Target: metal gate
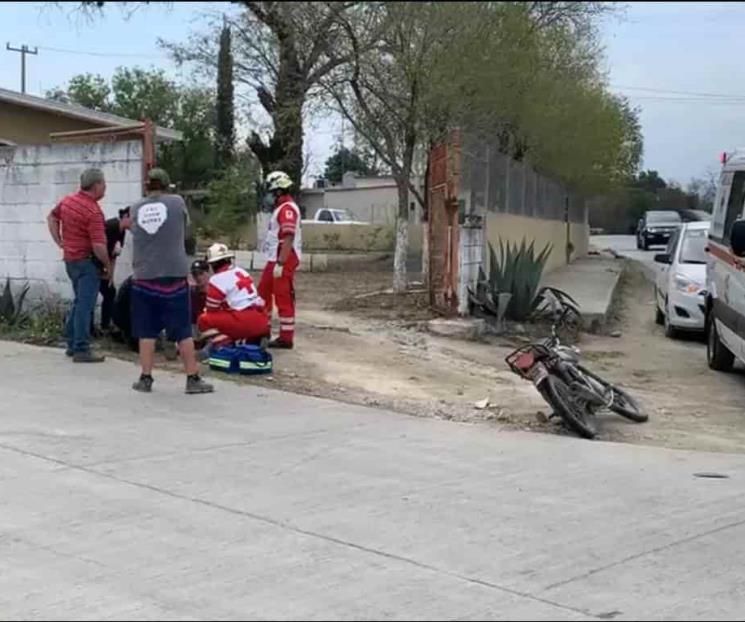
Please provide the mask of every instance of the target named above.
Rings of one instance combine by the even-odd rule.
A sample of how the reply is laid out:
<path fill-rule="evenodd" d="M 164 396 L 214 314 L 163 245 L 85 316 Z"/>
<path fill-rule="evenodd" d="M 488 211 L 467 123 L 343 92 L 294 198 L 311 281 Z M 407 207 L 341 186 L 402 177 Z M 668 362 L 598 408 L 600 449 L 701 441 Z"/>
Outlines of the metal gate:
<path fill-rule="evenodd" d="M 437 311 L 446 315 L 456 315 L 458 307 L 457 288 L 459 235 L 458 194 L 461 160 L 460 136 L 458 131 L 453 131 L 447 141 L 434 147 L 430 153 L 429 206 L 428 231 L 429 239 L 429 284 L 430 304 Z"/>

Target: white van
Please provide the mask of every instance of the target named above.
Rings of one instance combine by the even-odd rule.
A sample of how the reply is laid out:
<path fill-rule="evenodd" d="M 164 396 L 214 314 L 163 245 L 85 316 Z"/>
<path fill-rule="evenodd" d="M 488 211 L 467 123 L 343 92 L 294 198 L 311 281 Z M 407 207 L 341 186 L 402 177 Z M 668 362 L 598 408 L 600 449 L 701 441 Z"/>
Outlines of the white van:
<path fill-rule="evenodd" d="M 706 304 L 707 360 L 712 369 L 726 371 L 731 369 L 735 358 L 745 362 L 745 222 L 743 215 L 745 196 L 745 150 L 739 150 L 729 154 L 723 154 L 722 159 L 723 164 L 715 201 L 707 248 L 707 287 Z"/>

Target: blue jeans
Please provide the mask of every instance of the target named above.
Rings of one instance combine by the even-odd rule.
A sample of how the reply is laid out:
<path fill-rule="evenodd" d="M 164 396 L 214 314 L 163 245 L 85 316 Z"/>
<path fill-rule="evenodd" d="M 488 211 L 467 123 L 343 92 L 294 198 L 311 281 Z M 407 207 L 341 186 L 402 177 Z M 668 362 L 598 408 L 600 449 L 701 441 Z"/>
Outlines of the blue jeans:
<path fill-rule="evenodd" d="M 90 331 L 91 319 L 97 299 L 100 283 L 100 272 L 90 259 L 83 260 L 66 262 L 66 271 L 72 283 L 74 294 L 74 300 L 73 305 L 68 315 L 65 330 L 65 335 L 67 339 L 68 351 L 75 353 L 84 353 L 90 350 Z"/>

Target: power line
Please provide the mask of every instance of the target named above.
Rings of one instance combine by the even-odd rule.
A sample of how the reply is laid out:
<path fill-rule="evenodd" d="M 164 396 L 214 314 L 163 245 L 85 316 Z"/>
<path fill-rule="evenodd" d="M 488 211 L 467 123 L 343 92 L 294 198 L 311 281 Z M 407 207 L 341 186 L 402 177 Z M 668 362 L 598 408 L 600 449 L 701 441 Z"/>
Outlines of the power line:
<path fill-rule="evenodd" d="M 610 85 L 612 88 L 620 90 L 636 90 L 640 91 L 664 94 L 689 96 L 709 98 L 724 98 L 745 99 L 745 94 L 734 94 L 712 93 L 695 92 L 674 90 L 662 89 L 649 87 L 620 85 Z"/>
<path fill-rule="evenodd" d="M 104 52 L 76 50 L 44 46 L 37 46 L 39 49 L 51 52 L 72 54 L 79 55 L 101 57 L 128 58 L 151 58 L 158 57 L 165 58 L 168 56 L 161 54 L 147 54 Z"/>
<path fill-rule="evenodd" d="M 682 98 L 648 97 L 641 96 L 639 97 L 634 97 L 634 100 L 643 100 L 651 102 L 678 103 L 701 104 L 712 106 L 745 106 L 745 100 L 739 101 L 710 100 L 706 99 Z"/>

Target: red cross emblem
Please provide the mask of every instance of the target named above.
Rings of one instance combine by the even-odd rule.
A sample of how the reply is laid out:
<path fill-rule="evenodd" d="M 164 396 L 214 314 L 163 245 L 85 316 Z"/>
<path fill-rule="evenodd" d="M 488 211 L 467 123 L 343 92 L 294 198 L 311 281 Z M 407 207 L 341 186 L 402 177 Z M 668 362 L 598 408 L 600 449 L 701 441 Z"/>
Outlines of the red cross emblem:
<path fill-rule="evenodd" d="M 241 276 L 239 275 L 236 282 L 236 285 L 239 290 L 243 289 L 244 290 L 251 291 L 253 287 L 253 283 L 251 277 L 247 275 L 245 276 Z"/>

